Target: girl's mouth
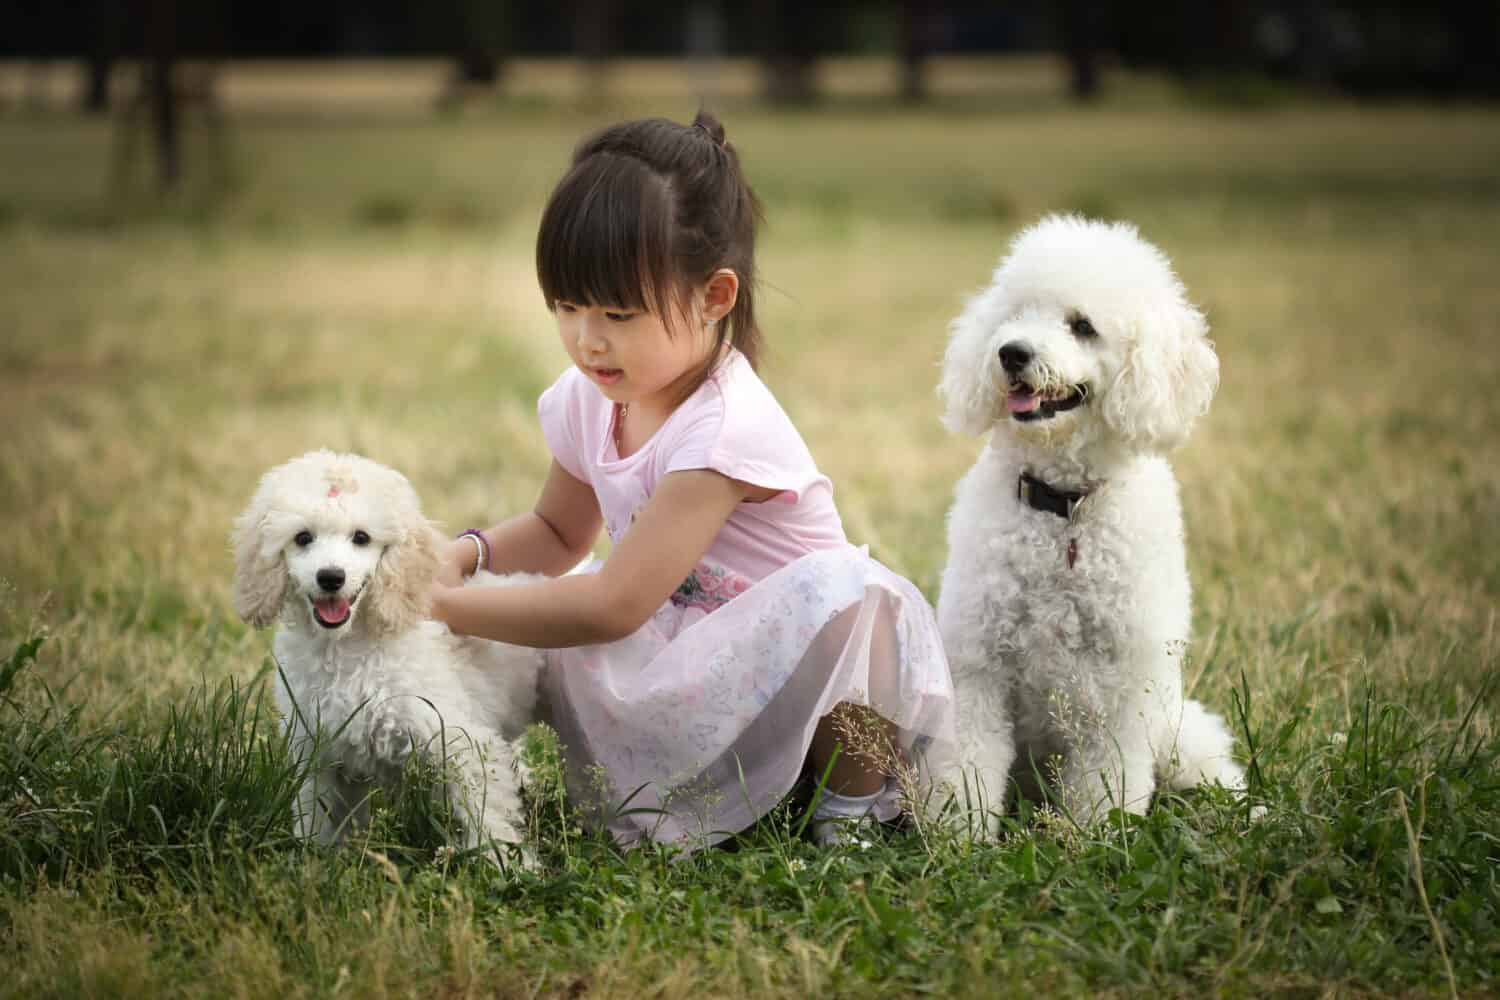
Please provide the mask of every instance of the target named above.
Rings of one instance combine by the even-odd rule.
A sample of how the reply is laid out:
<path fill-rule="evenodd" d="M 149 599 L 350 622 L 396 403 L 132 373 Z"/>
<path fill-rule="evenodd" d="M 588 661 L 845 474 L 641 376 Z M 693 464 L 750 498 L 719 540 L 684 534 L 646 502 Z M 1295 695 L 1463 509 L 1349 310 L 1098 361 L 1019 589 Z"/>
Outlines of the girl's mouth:
<path fill-rule="evenodd" d="M 623 370 L 612 368 L 591 368 L 590 372 L 594 379 L 602 384 L 612 384 L 620 380 L 623 376 Z"/>

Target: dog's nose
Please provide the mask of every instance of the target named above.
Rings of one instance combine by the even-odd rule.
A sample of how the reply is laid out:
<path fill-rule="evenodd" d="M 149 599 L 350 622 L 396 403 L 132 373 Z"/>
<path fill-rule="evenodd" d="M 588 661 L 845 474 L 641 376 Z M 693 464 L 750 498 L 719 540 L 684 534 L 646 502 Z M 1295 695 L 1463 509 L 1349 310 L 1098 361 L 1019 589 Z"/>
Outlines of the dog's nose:
<path fill-rule="evenodd" d="M 340 568 L 325 568 L 317 570 L 316 580 L 320 588 L 330 593 L 339 591 L 343 586 L 345 581 L 345 572 Z"/>
<path fill-rule="evenodd" d="M 1003 369 L 1010 374 L 1018 374 L 1029 363 L 1033 356 L 1032 351 L 1024 344 L 1017 342 L 1011 342 L 1002 346 L 999 351 L 999 356 Z"/>

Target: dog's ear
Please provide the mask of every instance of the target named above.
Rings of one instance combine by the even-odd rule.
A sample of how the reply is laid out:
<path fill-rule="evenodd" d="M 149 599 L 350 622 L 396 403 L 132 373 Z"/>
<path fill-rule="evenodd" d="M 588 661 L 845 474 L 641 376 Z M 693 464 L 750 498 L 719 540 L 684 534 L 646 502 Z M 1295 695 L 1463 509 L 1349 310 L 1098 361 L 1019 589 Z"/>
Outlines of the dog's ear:
<path fill-rule="evenodd" d="M 997 386 L 1001 381 L 996 352 L 991 350 L 995 291 L 993 287 L 972 298 L 950 327 L 950 338 L 946 349 L 938 392 L 944 404 L 943 424 L 953 432 L 977 435 L 989 430 L 994 423 L 998 404 Z"/>
<path fill-rule="evenodd" d="M 414 511 L 401 526 L 402 536 L 383 551 L 371 582 L 369 600 L 376 630 L 389 634 L 398 634 L 412 628 L 430 612 L 430 589 L 440 565 L 441 537 L 433 525 Z"/>
<path fill-rule="evenodd" d="M 1206 413 L 1219 384 L 1219 361 L 1207 333 L 1207 322 L 1200 311 L 1182 299 L 1146 317 L 1136 331 L 1122 367 L 1103 401 L 1104 419 L 1124 437 L 1149 450 L 1169 451 L 1186 439 L 1196 419 Z"/>
<path fill-rule="evenodd" d="M 255 627 L 266 627 L 274 622 L 284 602 L 289 583 L 282 553 L 284 541 L 276 534 L 279 530 L 273 512 L 274 472 L 264 477 L 248 505 L 235 521 L 231 540 L 236 564 L 231 596 L 234 608 L 244 621 Z"/>

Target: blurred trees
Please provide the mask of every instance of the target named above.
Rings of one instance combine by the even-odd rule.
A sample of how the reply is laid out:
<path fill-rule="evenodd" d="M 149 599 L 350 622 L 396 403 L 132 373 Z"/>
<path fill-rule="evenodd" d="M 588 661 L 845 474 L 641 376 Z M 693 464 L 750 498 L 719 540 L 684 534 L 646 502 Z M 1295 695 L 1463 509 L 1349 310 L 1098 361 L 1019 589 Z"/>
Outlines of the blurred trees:
<path fill-rule="evenodd" d="M 178 40 L 177 7 L 175 0 L 146 0 L 146 63 L 144 95 L 151 112 L 152 131 L 157 153 L 158 175 L 162 188 L 175 188 L 181 176 L 181 143 L 179 125 L 178 93 L 175 87 L 174 71 L 178 56 Z"/>
<path fill-rule="evenodd" d="M 620 4 L 614 0 L 573 0 L 573 24 L 574 52 L 585 64 L 589 78 L 588 93 L 595 99 L 601 98 L 605 90 L 608 59 L 618 51 L 618 17 Z"/>
<path fill-rule="evenodd" d="M 138 185 L 141 146 L 148 146 L 151 182 L 160 193 L 179 192 L 189 167 L 184 143 L 188 113 L 193 113 L 202 140 L 195 145 L 208 169 L 201 171 L 200 193 L 218 194 L 229 185 L 228 138 L 216 91 L 218 61 L 228 47 L 224 29 L 226 4 L 188 0 L 135 0 L 119 3 L 95 0 L 90 6 L 97 20 L 79 27 L 90 34 L 92 45 L 86 56 L 87 78 L 84 104 L 89 111 L 116 109 L 110 181 L 118 195 Z M 134 71 L 134 86 L 113 96 L 114 68 L 123 61 Z"/>
<path fill-rule="evenodd" d="M 493 89 L 499 84 L 510 45 L 510 3 L 505 0 L 451 0 L 453 71 L 447 86 L 439 98 L 439 106 L 451 106 L 462 100 L 469 91 Z"/>
<path fill-rule="evenodd" d="M 1359 95 L 1402 94 L 1500 96 L 1500 4 L 1444 0 L 1389 0 L 1380 4 L 1354 4 L 1323 0 L 1218 0 L 1212 4 L 1190 0 L 1111 0 L 1111 47 L 1127 65 L 1165 69 L 1186 78 L 1255 74 L 1299 84 L 1333 88 Z"/>
<path fill-rule="evenodd" d="M 818 51 L 826 45 L 823 32 L 833 20 L 832 11 L 825 5 L 796 3 L 792 0 L 755 0 L 753 6 L 759 34 L 759 51 L 763 65 L 763 83 L 766 97 L 774 103 L 791 104 L 808 103 L 816 97 L 815 60 Z"/>
<path fill-rule="evenodd" d="M 177 46 L 183 59 L 196 59 L 209 47 L 223 57 L 447 56 L 453 60 L 454 89 L 493 87 L 503 79 L 505 58 L 517 55 L 574 55 L 583 58 L 601 82 L 608 59 L 618 55 L 680 56 L 692 50 L 703 24 L 716 25 L 716 55 L 760 58 L 768 98 L 799 103 L 817 98 L 816 60 L 832 53 L 884 52 L 895 56 L 901 71 L 893 93 L 914 101 L 927 95 L 927 64 L 936 53 L 1051 51 L 1066 57 L 1074 95 L 1084 99 L 1098 92 L 1109 60 L 1191 76 L 1255 74 L 1358 93 L 1500 94 L 1500 4 L 1444 0 L 1390 0 L 1378 5 L 1328 0 L 1020 0 L 987 3 L 970 0 L 830 0 L 818 3 L 766 0 L 735 4 L 720 0 L 576 0 L 547 4 L 494 0 L 337 0 L 181 0 L 173 5 Z M 112 65 L 149 54 L 153 0 L 10 0 L 0 3 L 0 58 L 78 58 L 87 68 L 86 107 L 97 111 L 106 104 Z"/>
<path fill-rule="evenodd" d="M 942 25 L 941 18 L 943 5 L 937 0 L 904 0 L 900 3 L 899 52 L 902 69 L 901 92 L 903 99 L 912 102 L 924 101 L 927 96 L 927 84 L 926 69 L 929 56 L 941 46 Z"/>

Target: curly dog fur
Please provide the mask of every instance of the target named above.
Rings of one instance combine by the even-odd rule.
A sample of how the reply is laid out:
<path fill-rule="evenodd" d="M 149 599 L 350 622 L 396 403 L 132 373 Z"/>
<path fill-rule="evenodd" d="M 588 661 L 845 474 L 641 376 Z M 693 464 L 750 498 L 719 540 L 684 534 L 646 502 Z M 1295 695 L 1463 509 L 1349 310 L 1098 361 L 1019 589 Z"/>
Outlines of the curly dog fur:
<path fill-rule="evenodd" d="M 988 436 L 987 445 L 955 491 L 938 616 L 955 682 L 964 781 L 991 807 L 1000 803 L 1013 776 L 1024 794 L 1039 795 L 1041 777 L 1076 820 L 1090 824 L 1113 806 L 1144 812 L 1159 780 L 1173 790 L 1211 781 L 1242 789 L 1244 773 L 1231 757 L 1232 739 L 1222 719 L 1183 695 L 1181 664 L 1190 630 L 1190 590 L 1177 485 L 1164 454 L 1185 438 L 1218 387 L 1218 364 L 1203 315 L 1188 300 L 1166 257 L 1129 226 L 1051 215 L 1018 235 L 985 289 L 973 298 L 952 325 L 940 388 L 949 429 Z M 1023 472 L 1055 490 L 1087 495 L 1071 513 L 1036 509 L 1020 497 Z"/>
<path fill-rule="evenodd" d="M 422 513 L 415 491 L 402 475 L 365 457 L 322 451 L 311 452 L 268 471 L 234 527 L 234 607 L 246 622 L 258 627 L 279 624 L 273 647 L 282 673 L 277 695 L 293 750 L 309 762 L 309 773 L 300 793 L 295 820 L 299 836 L 333 844 L 368 823 L 370 791 L 377 785 L 395 786 L 412 752 L 426 753 L 446 764 L 448 804 L 464 827 L 467 846 L 522 842 L 521 806 L 512 745 L 535 715 L 540 658 L 536 651 L 453 635 L 442 625 L 424 618 L 443 539 Z M 481 572 L 470 585 L 503 585 L 507 579 Z"/>

